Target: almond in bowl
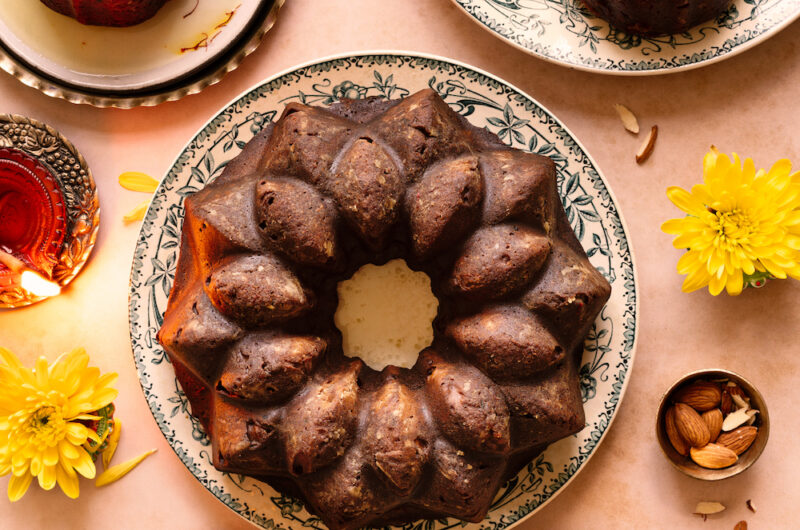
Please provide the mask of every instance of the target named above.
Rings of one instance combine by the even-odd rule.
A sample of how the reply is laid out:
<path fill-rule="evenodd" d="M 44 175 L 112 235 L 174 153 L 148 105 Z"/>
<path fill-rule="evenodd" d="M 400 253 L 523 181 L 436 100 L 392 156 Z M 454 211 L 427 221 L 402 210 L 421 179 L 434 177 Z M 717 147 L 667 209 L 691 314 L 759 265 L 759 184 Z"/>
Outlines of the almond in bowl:
<path fill-rule="evenodd" d="M 749 381 L 731 371 L 715 369 L 693 372 L 683 377 L 669 388 L 662 398 L 657 415 L 656 434 L 664 454 L 677 469 L 692 477 L 704 480 L 719 480 L 733 476 L 745 470 L 757 460 L 766 445 L 769 432 L 769 416 L 762 396 Z"/>

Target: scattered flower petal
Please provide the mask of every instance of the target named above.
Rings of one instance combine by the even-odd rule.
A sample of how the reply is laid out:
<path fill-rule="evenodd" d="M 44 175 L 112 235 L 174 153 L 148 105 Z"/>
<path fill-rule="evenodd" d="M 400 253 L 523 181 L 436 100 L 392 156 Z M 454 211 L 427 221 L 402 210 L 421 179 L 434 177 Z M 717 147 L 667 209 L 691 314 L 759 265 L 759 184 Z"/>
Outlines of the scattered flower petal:
<path fill-rule="evenodd" d="M 150 203 L 149 199 L 139 205 L 124 216 L 123 220 L 127 223 L 138 221 L 143 219 L 148 208 Z"/>
<path fill-rule="evenodd" d="M 154 193 L 159 185 L 158 181 L 149 175 L 139 172 L 124 172 L 119 177 L 119 184 L 126 189 L 133 191 L 150 193 Z"/>
<path fill-rule="evenodd" d="M 97 479 L 95 483 L 97 487 L 105 486 L 123 477 L 147 457 L 155 452 L 157 449 L 152 449 L 132 459 L 120 464 L 115 465 L 104 471 Z"/>
<path fill-rule="evenodd" d="M 117 448 L 121 433 L 122 425 L 120 419 L 114 418 L 113 426 L 110 434 L 108 438 L 108 444 L 102 455 L 103 469 L 108 470 L 112 459 Z"/>

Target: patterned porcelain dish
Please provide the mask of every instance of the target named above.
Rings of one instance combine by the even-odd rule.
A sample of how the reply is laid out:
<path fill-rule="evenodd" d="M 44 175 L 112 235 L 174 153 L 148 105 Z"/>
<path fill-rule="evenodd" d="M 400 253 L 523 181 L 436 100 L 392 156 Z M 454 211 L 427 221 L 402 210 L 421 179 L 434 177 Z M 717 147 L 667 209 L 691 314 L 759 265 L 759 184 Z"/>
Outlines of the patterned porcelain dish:
<path fill-rule="evenodd" d="M 319 519 L 309 514 L 298 500 L 275 492 L 269 486 L 251 478 L 220 472 L 210 464 L 209 442 L 198 421 L 188 414 L 188 403 L 166 355 L 156 339 L 174 276 L 183 216 L 183 199 L 214 179 L 252 136 L 277 117 L 289 101 L 323 106 L 341 98 L 387 97 L 400 98 L 428 86 L 436 90 L 452 108 L 475 124 L 486 127 L 510 145 L 552 157 L 558 168 L 558 184 L 570 221 L 591 260 L 612 284 L 612 295 L 586 340 L 580 375 L 587 423 L 582 432 L 553 444 L 501 488 L 485 521 L 466 525 L 471 528 L 507 528 L 543 506 L 567 485 L 593 454 L 613 420 L 632 369 L 638 325 L 637 284 L 628 235 L 615 200 L 598 168 L 571 133 L 550 113 L 529 96 L 501 80 L 469 66 L 446 59 L 395 52 L 373 52 L 351 56 L 340 56 L 308 64 L 281 73 L 239 96 L 210 120 L 185 147 L 163 180 L 146 215 L 133 261 L 130 286 L 130 331 L 135 362 L 145 396 L 158 425 L 182 462 L 209 491 L 241 516 L 265 528 L 324 528 Z M 447 519 L 426 523 L 425 530 L 461 527 L 462 521 Z M 407 524 L 408 530 L 422 526 Z"/>
<path fill-rule="evenodd" d="M 735 0 L 727 11 L 714 20 L 702 24 L 682 34 L 652 37 L 641 37 L 613 29 L 604 20 L 594 17 L 580 0 L 452 0 L 484 28 L 503 38 L 516 47 L 546 60 L 577 69 L 600 73 L 630 75 L 651 75 L 692 69 L 725 59 L 752 47 L 780 31 L 800 17 L 800 0 Z"/>
<path fill-rule="evenodd" d="M 236 68 L 245 56 L 255 50 L 265 33 L 272 27 L 285 0 L 171 0 L 150 19 L 138 25 L 123 28 L 85 25 L 48 8 L 39 0 L 1 0 L 0 5 L 0 67 L 27 84 L 49 95 L 78 103 L 126 108 L 142 105 L 154 105 L 195 93 L 218 81 L 228 72 Z"/>

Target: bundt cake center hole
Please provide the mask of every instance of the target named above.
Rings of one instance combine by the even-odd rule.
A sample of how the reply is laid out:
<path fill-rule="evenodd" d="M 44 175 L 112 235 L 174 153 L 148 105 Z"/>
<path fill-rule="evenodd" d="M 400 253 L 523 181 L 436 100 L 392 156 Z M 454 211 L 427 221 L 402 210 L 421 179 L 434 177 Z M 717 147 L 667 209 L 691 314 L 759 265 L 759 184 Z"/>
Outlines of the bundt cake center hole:
<path fill-rule="evenodd" d="M 423 272 L 411 270 L 403 259 L 394 259 L 381 266 L 370 264 L 362 266 L 351 278 L 337 284 L 339 302 L 335 315 L 335 324 L 342 334 L 344 354 L 349 357 L 358 357 L 376 371 L 390 365 L 409 369 L 416 363 L 419 352 L 432 344 L 433 336 L 433 321 L 437 313 L 438 301 L 431 291 L 430 277 Z"/>

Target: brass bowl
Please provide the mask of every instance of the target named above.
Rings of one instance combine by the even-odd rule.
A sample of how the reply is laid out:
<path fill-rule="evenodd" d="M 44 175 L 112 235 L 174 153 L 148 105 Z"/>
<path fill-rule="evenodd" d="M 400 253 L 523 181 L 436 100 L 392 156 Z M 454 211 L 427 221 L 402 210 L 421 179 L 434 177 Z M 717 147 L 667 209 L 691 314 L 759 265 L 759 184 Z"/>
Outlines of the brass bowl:
<path fill-rule="evenodd" d="M 746 470 L 758 459 L 767 443 L 769 432 L 769 416 L 766 404 L 761 393 L 745 378 L 731 371 L 720 369 L 708 369 L 691 372 L 687 374 L 674 383 L 663 395 L 658 408 L 656 424 L 656 437 L 665 456 L 676 469 L 689 476 L 700 480 L 713 481 L 725 479 L 736 475 Z M 754 425 L 758 427 L 758 434 L 750 447 L 740 455 L 738 461 L 731 466 L 721 469 L 709 469 L 701 467 L 692 461 L 688 456 L 684 457 L 676 451 L 667 437 L 664 420 L 666 412 L 672 404 L 671 397 L 678 388 L 697 379 L 713 380 L 722 379 L 727 379 L 736 383 L 751 399 L 751 407 L 759 411 Z"/>

